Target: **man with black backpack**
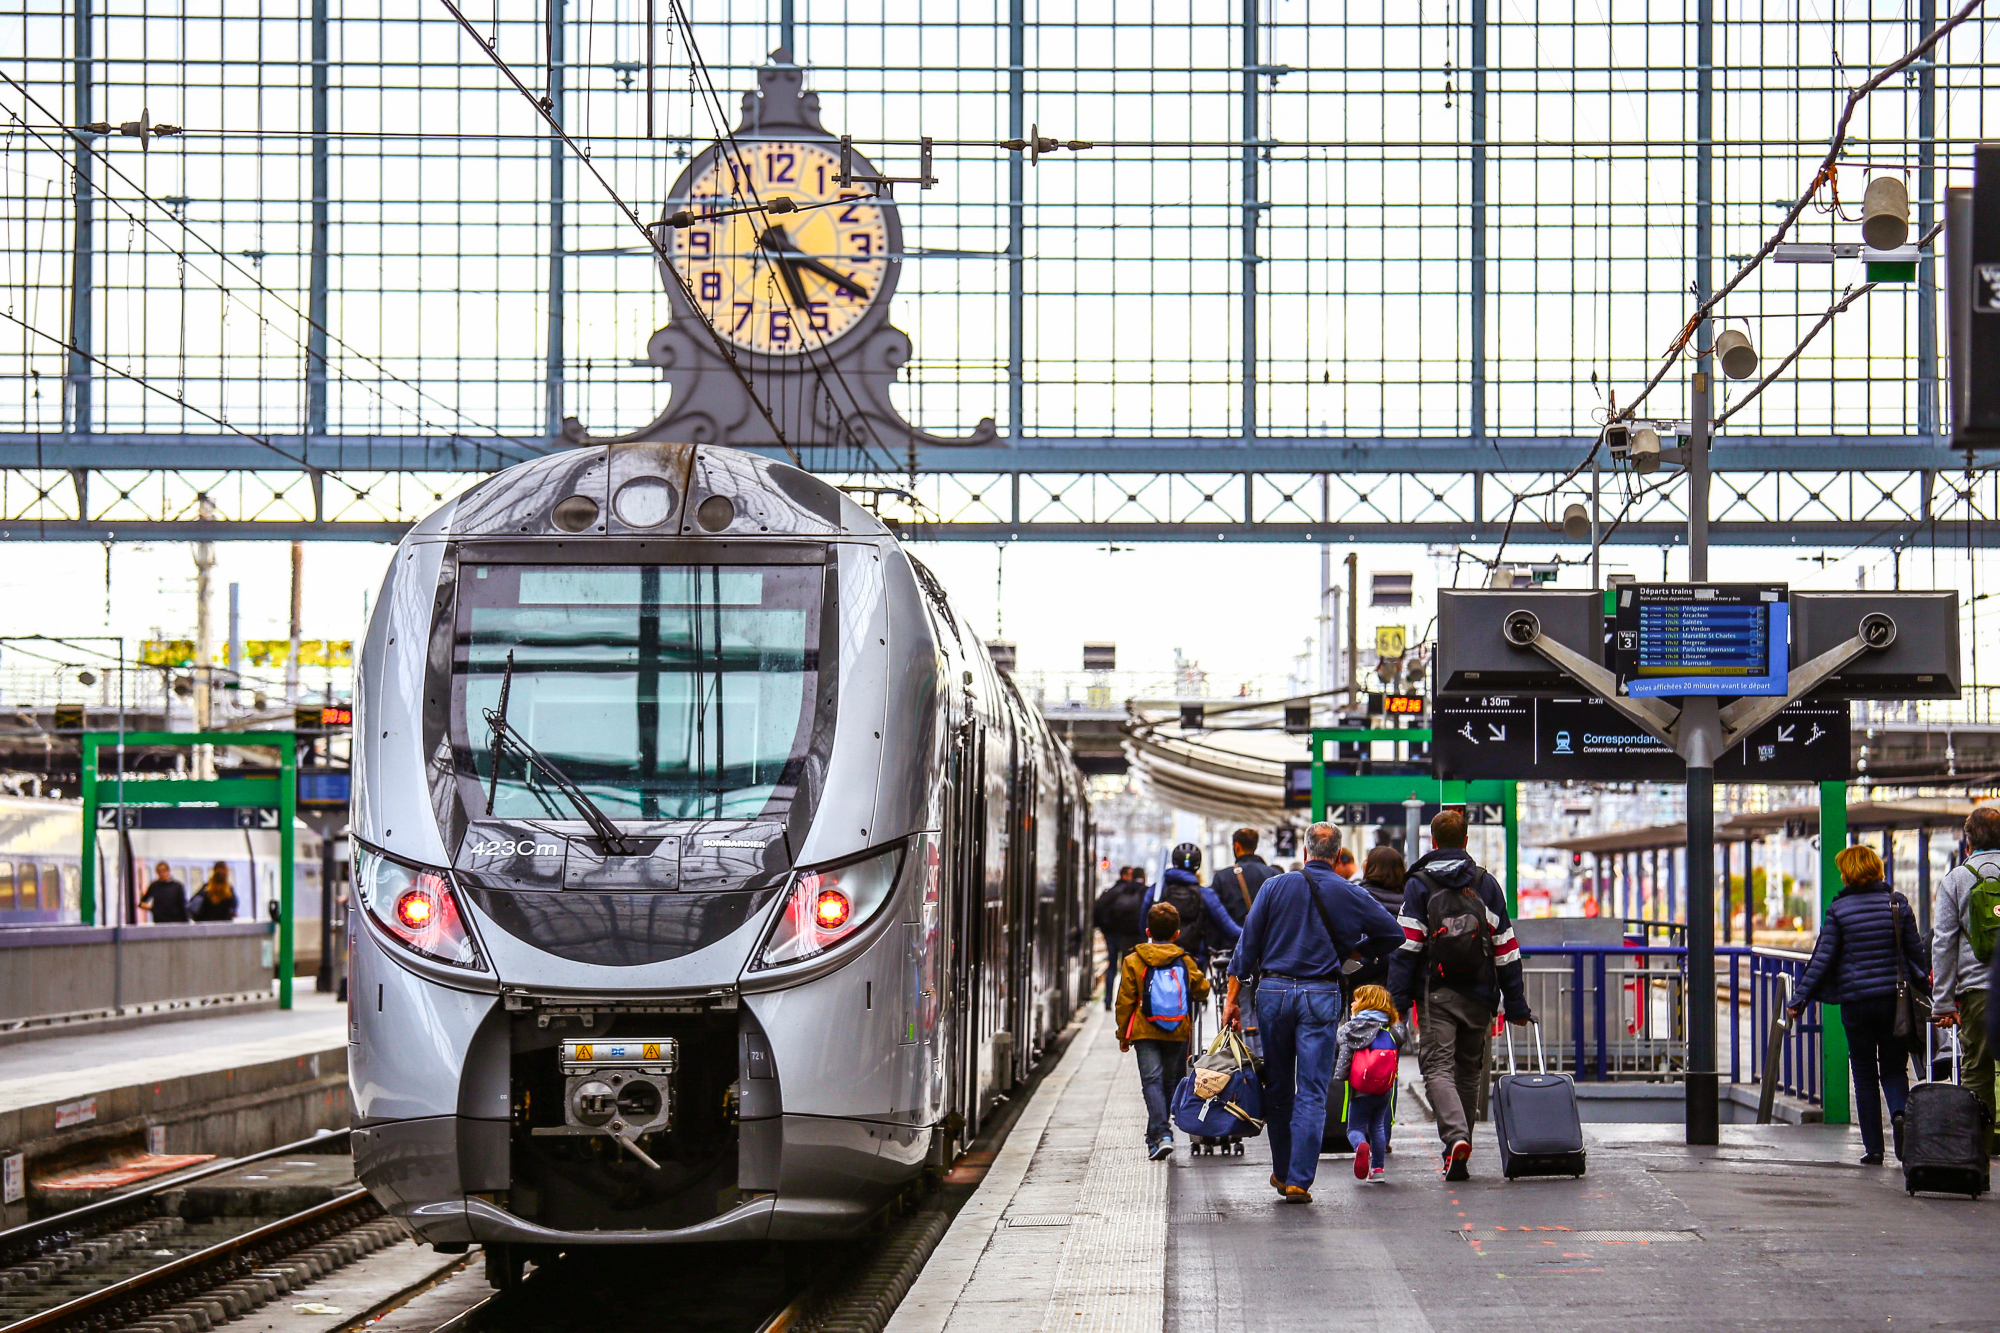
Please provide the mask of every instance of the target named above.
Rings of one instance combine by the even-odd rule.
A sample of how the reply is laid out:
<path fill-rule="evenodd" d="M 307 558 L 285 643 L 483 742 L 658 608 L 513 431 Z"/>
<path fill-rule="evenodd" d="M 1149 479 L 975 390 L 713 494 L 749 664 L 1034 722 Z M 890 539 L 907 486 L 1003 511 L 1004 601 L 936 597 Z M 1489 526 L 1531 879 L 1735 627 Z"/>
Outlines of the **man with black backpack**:
<path fill-rule="evenodd" d="M 1444 1149 L 1442 1166 L 1447 1180 L 1467 1180 L 1471 1141 L 1471 1118 L 1476 1108 L 1489 1032 L 1503 995 L 1507 1021 L 1524 1026 L 1535 1021 L 1524 993 L 1520 953 L 1501 888 L 1466 852 L 1468 822 L 1463 810 L 1446 808 L 1431 820 L 1433 849 L 1410 868 L 1399 922 L 1405 938 L 1391 965 L 1390 989 L 1394 1005 L 1405 1013 L 1418 1009 L 1420 1067 Z"/>
<path fill-rule="evenodd" d="M 2000 950 L 2000 809 L 1982 807 L 1973 810 L 1963 824 L 1968 857 L 1941 880 L 1933 900 L 1932 967 L 1934 1020 L 1940 1028 L 1958 1027 L 1963 1082 L 1987 1110 L 1990 1125 L 1996 1109 L 1995 1052 L 1985 1037 L 1990 1000 L 1986 971 Z M 2000 1130 L 1996 1130 L 1988 1150 L 2000 1152 Z"/>
<path fill-rule="evenodd" d="M 1139 941 L 1142 928 L 1141 919 L 1146 888 L 1138 867 L 1121 867 L 1118 879 L 1097 898 L 1093 910 L 1093 924 L 1104 937 L 1107 959 L 1105 972 L 1104 1007 L 1107 1012 L 1114 1009 L 1120 966 L 1125 953 Z"/>
<path fill-rule="evenodd" d="M 1173 848 L 1159 882 L 1145 891 L 1143 911 L 1148 911 L 1157 903 L 1167 903 L 1175 908 L 1179 918 L 1181 947 L 1206 966 L 1210 947 L 1233 945 L 1238 932 L 1234 923 L 1226 918 L 1217 920 L 1206 904 L 1210 897 L 1198 877 L 1202 862 L 1202 850 L 1194 843 L 1180 843 Z"/>

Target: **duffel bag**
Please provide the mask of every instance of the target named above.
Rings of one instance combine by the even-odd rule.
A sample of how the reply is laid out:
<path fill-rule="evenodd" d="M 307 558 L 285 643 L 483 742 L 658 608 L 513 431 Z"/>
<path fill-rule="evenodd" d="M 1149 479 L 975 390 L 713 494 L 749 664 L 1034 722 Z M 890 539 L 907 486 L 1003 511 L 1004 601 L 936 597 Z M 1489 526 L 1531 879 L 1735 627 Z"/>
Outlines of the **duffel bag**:
<path fill-rule="evenodd" d="M 1188 1134 L 1212 1138 L 1251 1137 L 1260 1134 L 1265 1123 L 1261 1118 L 1261 1091 L 1255 1071 L 1246 1064 L 1232 1074 L 1221 1091 L 1210 1097 L 1200 1097 L 1196 1091 L 1196 1072 L 1192 1070 L 1182 1079 L 1173 1096 L 1171 1110 L 1173 1122 Z"/>

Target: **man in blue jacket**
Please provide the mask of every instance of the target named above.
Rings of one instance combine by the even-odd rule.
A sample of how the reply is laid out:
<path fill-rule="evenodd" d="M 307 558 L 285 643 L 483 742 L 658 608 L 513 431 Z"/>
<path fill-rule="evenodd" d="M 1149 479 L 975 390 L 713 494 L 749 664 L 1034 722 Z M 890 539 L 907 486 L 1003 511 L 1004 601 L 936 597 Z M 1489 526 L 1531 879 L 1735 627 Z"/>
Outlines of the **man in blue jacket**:
<path fill-rule="evenodd" d="M 1272 1183 L 1288 1202 L 1309 1203 L 1323 1134 L 1329 1085 L 1338 1049 L 1337 1030 L 1344 1017 L 1341 976 L 1343 962 L 1352 956 L 1378 957 L 1396 950 L 1404 935 L 1394 919 L 1370 895 L 1333 872 L 1332 859 L 1339 846 L 1339 830 L 1330 823 L 1316 823 L 1307 830 L 1305 868 L 1271 877 L 1258 892 L 1234 951 L 1224 1022 L 1241 1028 L 1240 991 L 1243 978 L 1257 977 L 1256 1009 L 1264 1047 L 1267 1126 L 1273 1161 Z"/>
<path fill-rule="evenodd" d="M 1524 992 L 1520 951 L 1500 885 L 1466 853 L 1468 823 L 1463 810 L 1447 808 L 1431 820 L 1433 849 L 1411 866 L 1399 921 L 1404 940 L 1392 959 L 1389 988 L 1394 1005 L 1407 1015 L 1418 1002 L 1420 1067 L 1443 1147 L 1442 1164 L 1446 1180 L 1466 1180 L 1471 1149 L 1471 1117 L 1476 1107 L 1488 1035 L 1503 995 L 1507 1021 L 1524 1026 L 1535 1021 Z"/>

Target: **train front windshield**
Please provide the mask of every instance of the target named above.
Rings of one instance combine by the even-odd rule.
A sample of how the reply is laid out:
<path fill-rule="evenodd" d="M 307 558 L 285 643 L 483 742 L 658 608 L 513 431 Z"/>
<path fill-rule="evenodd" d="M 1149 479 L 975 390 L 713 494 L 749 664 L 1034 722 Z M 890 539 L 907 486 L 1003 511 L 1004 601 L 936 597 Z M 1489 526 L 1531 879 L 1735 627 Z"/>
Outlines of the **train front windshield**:
<path fill-rule="evenodd" d="M 494 783 L 495 732 L 505 684 L 505 719 L 511 729 L 613 820 L 746 819 L 784 815 L 804 765 L 820 691 L 820 625 L 827 572 L 819 565 L 586 566 L 467 564 L 460 569 L 452 712 L 453 745 L 479 788 L 469 807 L 500 818 L 578 818 L 551 775 L 504 746 Z"/>

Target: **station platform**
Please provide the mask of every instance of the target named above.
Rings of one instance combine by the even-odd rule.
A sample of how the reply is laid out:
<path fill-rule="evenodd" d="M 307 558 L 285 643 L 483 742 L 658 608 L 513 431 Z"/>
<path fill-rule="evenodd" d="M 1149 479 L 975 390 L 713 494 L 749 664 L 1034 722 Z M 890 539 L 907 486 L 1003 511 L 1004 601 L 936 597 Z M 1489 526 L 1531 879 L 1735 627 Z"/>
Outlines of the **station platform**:
<path fill-rule="evenodd" d="M 889 1324 L 890 1333 L 963 1333 L 1000 1328 L 1106 1333 L 1236 1333 L 1340 1326 L 1413 1332 L 1480 1327 L 1556 1330 L 1671 1326 L 1677 1330 L 1830 1327 L 1992 1328 L 2000 1200 L 1905 1195 L 1898 1169 L 1861 1167 L 1858 1130 L 1826 1125 L 1723 1126 L 1720 1147 L 1688 1148 L 1680 1124 L 1588 1124 L 1589 1173 L 1582 1179 L 1503 1180 L 1490 1126 L 1478 1126 L 1470 1181 L 1447 1186 L 1437 1168 L 1438 1141 L 1417 1097 L 1402 1095 L 1386 1183 L 1355 1182 L 1348 1157 L 1323 1157 L 1311 1206 L 1284 1204 L 1269 1185 L 1269 1151 L 1260 1138 L 1240 1157 L 1189 1155 L 1184 1139 L 1169 1162 L 1147 1161 L 1135 1060 L 1119 1052 L 1107 1017 L 1094 1006 L 1059 1065 L 1039 1086 L 1001 1151 Z"/>
<path fill-rule="evenodd" d="M 345 1007 L 329 995 L 301 991 L 292 1010 L 219 1011 L 210 1015 L 119 1030 L 53 1030 L 46 1036 L 0 1046 L 0 1154 L 21 1154 L 30 1196 L 40 1175 L 137 1153 L 238 1155 L 309 1137 L 316 1132 L 349 1124 Z M 30 1200 L 10 1199 L 0 1206 L 0 1221 L 17 1223 Z"/>

